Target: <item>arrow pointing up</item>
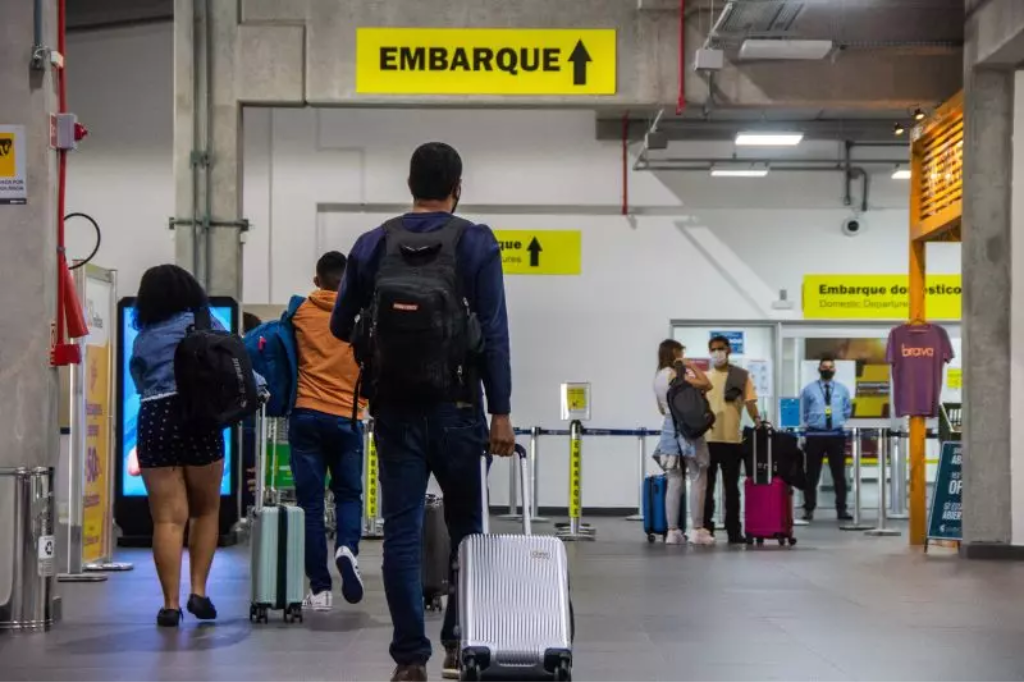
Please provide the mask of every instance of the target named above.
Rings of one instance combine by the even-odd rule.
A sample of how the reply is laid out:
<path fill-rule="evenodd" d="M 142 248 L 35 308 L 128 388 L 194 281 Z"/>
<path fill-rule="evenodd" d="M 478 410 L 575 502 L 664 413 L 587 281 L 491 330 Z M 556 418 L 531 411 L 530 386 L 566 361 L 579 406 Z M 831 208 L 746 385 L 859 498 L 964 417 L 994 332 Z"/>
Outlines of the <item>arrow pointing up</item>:
<path fill-rule="evenodd" d="M 530 267 L 539 267 L 540 254 L 543 250 L 539 242 L 535 236 L 526 249 L 530 252 Z"/>
<path fill-rule="evenodd" d="M 587 64 L 593 60 L 583 43 L 580 39 L 568 59 L 574 66 L 574 79 L 573 84 L 576 86 L 582 86 L 587 84 Z"/>

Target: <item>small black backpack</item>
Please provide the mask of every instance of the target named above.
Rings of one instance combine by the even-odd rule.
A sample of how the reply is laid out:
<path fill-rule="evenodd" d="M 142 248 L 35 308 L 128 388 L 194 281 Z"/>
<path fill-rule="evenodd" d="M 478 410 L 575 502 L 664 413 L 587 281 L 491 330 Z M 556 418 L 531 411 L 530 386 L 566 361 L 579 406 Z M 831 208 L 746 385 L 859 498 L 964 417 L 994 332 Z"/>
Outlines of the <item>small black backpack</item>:
<path fill-rule="evenodd" d="M 250 359 L 242 339 L 229 332 L 213 329 L 209 310 L 204 307 L 194 311 L 195 320 L 175 349 L 174 368 L 175 380 L 185 423 L 197 430 L 217 430 L 237 423 L 259 410 L 259 395 Z"/>
<path fill-rule="evenodd" d="M 427 405 L 445 402 L 475 402 L 477 393 L 474 357 L 482 350 L 482 335 L 478 321 L 463 293 L 457 269 L 458 245 L 469 222 L 452 216 L 440 229 L 420 234 L 406 229 L 400 217 L 384 223 L 385 251 L 376 277 L 374 293 L 369 308 L 361 313 L 359 329 L 353 344 L 361 370 L 362 395 L 379 404 Z"/>
<path fill-rule="evenodd" d="M 688 440 L 692 441 L 704 435 L 715 424 L 715 416 L 703 392 L 686 381 L 684 372 L 680 372 L 672 382 L 667 395 L 667 400 L 670 412 L 676 427 L 677 432 Z"/>

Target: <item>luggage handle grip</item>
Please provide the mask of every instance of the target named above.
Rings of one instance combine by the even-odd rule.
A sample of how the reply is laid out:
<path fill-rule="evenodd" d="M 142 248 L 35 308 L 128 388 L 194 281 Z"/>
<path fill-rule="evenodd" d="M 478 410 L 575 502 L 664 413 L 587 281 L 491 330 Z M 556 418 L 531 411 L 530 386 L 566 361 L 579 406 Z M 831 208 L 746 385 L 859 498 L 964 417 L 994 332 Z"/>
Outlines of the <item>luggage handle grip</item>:
<path fill-rule="evenodd" d="M 520 488 L 522 492 L 522 502 L 523 512 L 522 519 L 524 535 L 532 535 L 532 519 L 530 515 L 532 501 L 530 497 L 531 488 L 529 484 L 529 466 L 526 449 L 516 442 L 515 449 L 515 455 L 519 462 Z M 486 452 L 480 458 L 481 503 L 482 507 L 482 531 L 485 535 L 490 533 L 488 482 L 488 458 Z"/>
<path fill-rule="evenodd" d="M 256 458 L 257 462 L 255 499 L 254 500 L 254 512 L 257 516 L 264 508 L 264 498 L 266 494 L 266 461 L 267 455 L 266 451 L 268 442 L 267 429 L 267 418 L 265 405 L 262 405 L 258 414 L 259 427 L 257 431 Z"/>

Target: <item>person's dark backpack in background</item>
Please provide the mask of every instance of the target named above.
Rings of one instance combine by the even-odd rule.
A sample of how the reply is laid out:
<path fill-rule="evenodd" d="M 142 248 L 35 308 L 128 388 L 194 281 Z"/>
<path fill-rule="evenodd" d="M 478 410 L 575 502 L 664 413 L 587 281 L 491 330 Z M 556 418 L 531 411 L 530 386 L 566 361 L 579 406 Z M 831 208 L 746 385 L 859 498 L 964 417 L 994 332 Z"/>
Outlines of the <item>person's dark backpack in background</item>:
<path fill-rule="evenodd" d="M 235 424 L 259 410 L 259 395 L 250 359 L 242 339 L 234 334 L 212 328 L 210 311 L 205 307 L 194 311 L 195 321 L 176 348 L 174 363 L 175 380 L 185 422 L 197 430 L 214 430 Z"/>
<path fill-rule="evenodd" d="M 454 217 L 433 232 L 418 233 L 407 230 L 399 217 L 384 224 L 385 250 L 376 279 L 373 298 L 369 308 L 360 315 L 359 329 L 353 344 L 361 370 L 362 395 L 377 403 L 421 405 L 455 401 L 472 402 L 476 399 L 474 356 L 482 350 L 482 337 L 479 324 L 463 294 L 457 270 L 457 248 L 468 222 Z"/>
<path fill-rule="evenodd" d="M 694 441 L 704 435 L 714 425 L 715 417 L 703 392 L 686 381 L 685 370 L 677 372 L 677 377 L 671 382 L 667 397 L 669 409 L 678 433 L 690 441 Z"/>

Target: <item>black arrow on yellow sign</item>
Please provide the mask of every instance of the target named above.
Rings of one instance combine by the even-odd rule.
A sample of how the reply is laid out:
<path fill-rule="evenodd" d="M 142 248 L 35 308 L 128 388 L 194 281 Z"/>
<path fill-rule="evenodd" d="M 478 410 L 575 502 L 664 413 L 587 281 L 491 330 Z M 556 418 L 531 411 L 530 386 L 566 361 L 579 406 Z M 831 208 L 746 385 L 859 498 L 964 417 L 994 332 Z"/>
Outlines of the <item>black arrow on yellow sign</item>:
<path fill-rule="evenodd" d="M 587 84 L 587 65 L 592 59 L 582 41 L 583 40 L 579 40 L 568 59 L 574 66 L 574 80 L 573 82 L 575 86 L 582 86 Z"/>
<path fill-rule="evenodd" d="M 543 250 L 539 242 L 536 237 L 534 237 L 526 249 L 530 252 L 530 267 L 539 267 L 540 254 Z"/>

